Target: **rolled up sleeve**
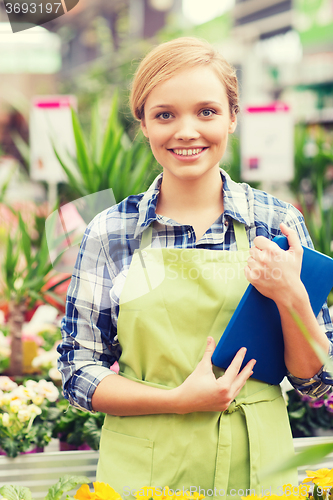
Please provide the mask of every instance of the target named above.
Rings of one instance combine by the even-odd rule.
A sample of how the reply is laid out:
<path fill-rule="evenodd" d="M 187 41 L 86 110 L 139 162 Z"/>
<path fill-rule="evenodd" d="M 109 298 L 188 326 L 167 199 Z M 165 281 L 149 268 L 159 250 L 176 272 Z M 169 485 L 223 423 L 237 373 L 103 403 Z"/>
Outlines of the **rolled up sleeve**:
<path fill-rule="evenodd" d="M 58 360 L 58 368 L 62 375 L 64 396 L 72 405 L 85 410 L 92 411 L 91 398 L 98 384 L 107 376 L 113 373 L 110 368 L 117 358 L 112 349 L 112 345 L 116 332 L 111 320 L 110 290 L 112 286 L 113 274 L 112 265 L 101 242 L 99 220 L 97 216 L 87 228 L 82 241 L 67 295 L 65 316 L 62 321 L 62 341 L 58 348 L 60 356 Z"/>

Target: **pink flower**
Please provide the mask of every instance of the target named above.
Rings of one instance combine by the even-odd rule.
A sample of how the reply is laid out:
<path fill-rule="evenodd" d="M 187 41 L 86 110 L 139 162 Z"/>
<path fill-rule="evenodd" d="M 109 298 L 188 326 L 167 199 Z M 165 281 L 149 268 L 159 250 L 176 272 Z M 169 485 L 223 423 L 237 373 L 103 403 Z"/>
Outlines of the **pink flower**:
<path fill-rule="evenodd" d="M 22 331 L 22 340 L 23 342 L 27 341 L 31 341 L 36 343 L 39 346 L 43 345 L 44 341 L 44 339 L 40 336 L 34 333 L 30 332 L 26 332 Z"/>
<path fill-rule="evenodd" d="M 313 401 L 313 398 L 307 395 L 302 395 L 301 398 L 301 400 L 305 402 L 309 402 Z"/>
<path fill-rule="evenodd" d="M 324 403 L 326 407 L 329 412 L 333 413 L 333 392 L 331 392 L 327 399 L 326 399 Z"/>
<path fill-rule="evenodd" d="M 322 407 L 325 403 L 324 399 L 320 398 L 312 402 L 309 402 L 309 406 L 313 408 L 318 408 Z"/>

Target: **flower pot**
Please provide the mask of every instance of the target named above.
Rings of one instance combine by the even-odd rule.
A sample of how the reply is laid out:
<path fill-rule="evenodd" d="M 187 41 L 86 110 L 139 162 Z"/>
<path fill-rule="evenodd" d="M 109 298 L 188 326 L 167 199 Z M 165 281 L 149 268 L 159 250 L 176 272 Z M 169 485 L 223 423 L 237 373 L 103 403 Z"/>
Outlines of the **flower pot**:
<path fill-rule="evenodd" d="M 36 453 L 40 453 L 44 452 L 44 447 L 32 446 L 34 447 L 30 447 L 32 448 L 24 452 L 20 452 L 20 456 L 21 455 Z M 2 449 L 0 447 L 0 455 L 3 456 L 7 456 L 6 452 Z"/>
<path fill-rule="evenodd" d="M 68 444 L 67 442 L 59 441 L 59 451 L 70 451 L 77 450 L 77 446 L 76 445 Z"/>
<path fill-rule="evenodd" d="M 82 450 L 91 450 L 91 447 L 86 443 L 79 445 L 68 444 L 68 443 L 63 441 L 59 441 L 59 451 L 63 451 Z"/>
<path fill-rule="evenodd" d="M 31 449 L 24 452 L 21 452 L 21 454 L 25 454 L 38 453 L 43 453 L 44 451 L 44 447 L 40 447 L 36 446 Z"/>

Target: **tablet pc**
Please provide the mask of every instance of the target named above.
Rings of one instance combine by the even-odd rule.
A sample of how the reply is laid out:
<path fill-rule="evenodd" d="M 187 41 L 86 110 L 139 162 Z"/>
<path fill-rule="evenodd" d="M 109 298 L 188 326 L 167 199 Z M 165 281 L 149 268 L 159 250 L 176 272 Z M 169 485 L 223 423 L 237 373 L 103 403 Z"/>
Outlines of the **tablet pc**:
<path fill-rule="evenodd" d="M 242 347 L 246 347 L 247 351 L 242 365 L 242 369 L 250 359 L 256 359 L 252 377 L 270 384 L 279 384 L 286 374 L 286 367 L 284 361 L 284 344 L 280 317 L 277 306 L 274 301 L 260 294 L 253 285 L 249 284 L 225 330 L 212 356 L 212 363 L 221 368 L 227 368 L 237 352 Z M 333 286 L 333 259 L 315 250 L 303 246 L 303 256 L 301 274 L 301 279 L 308 293 L 313 312 L 317 317 Z M 278 236 L 273 239 L 283 250 L 288 250 L 288 239 L 284 236 Z"/>

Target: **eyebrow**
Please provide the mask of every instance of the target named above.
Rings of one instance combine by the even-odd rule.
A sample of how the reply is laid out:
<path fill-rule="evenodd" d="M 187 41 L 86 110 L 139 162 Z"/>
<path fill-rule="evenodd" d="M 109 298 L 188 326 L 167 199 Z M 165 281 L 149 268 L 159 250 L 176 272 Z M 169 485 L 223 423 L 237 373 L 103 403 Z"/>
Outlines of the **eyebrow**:
<path fill-rule="evenodd" d="M 216 101 L 203 101 L 196 104 L 199 106 L 217 105 L 222 106 L 222 104 Z M 161 109 L 173 108 L 174 106 L 171 104 L 159 104 L 161 105 L 157 105 L 151 108 L 150 111 L 152 111 L 158 108 Z"/>

